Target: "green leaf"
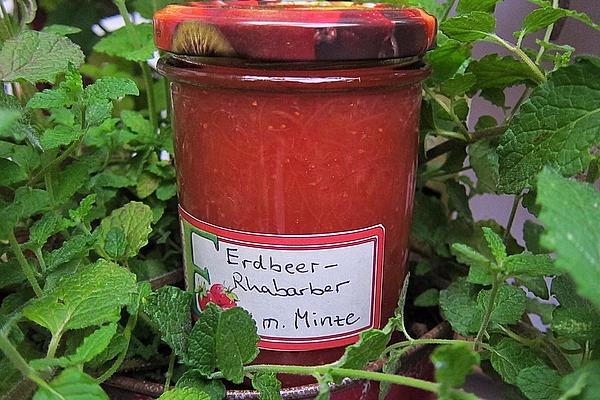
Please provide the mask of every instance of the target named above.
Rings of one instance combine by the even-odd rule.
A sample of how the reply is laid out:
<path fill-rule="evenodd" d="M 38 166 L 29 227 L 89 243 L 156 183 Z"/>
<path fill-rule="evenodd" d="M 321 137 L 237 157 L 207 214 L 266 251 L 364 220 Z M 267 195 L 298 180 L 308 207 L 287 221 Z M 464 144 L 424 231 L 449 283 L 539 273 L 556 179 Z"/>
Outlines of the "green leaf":
<path fill-rule="evenodd" d="M 459 278 L 446 289 L 440 292 L 440 308 L 443 316 L 452 326 L 455 331 L 462 335 L 467 336 L 478 331 L 482 321 L 482 314 L 481 310 L 477 305 L 476 297 L 479 291 L 479 287 L 468 283 L 465 278 Z"/>
<path fill-rule="evenodd" d="M 112 212 L 110 216 L 103 219 L 100 225 L 98 243 L 103 249 L 106 244 L 108 232 L 115 228 L 120 228 L 123 232 L 127 243 L 123 258 L 127 258 L 136 256 L 141 248 L 148 243 L 148 237 L 152 230 L 151 225 L 153 220 L 152 209 L 148 206 L 139 202 L 131 202 Z"/>
<path fill-rule="evenodd" d="M 208 377 L 216 369 L 216 336 L 220 318 L 222 311 L 216 305 L 209 303 L 206 308 L 200 315 L 193 327 L 188 340 L 187 354 L 184 358 L 184 362 L 195 369 L 204 376 Z"/>
<path fill-rule="evenodd" d="M 490 13 L 494 12 L 496 4 L 503 0 L 460 0 L 457 7 L 457 12 L 460 14 L 468 13 L 478 11 Z"/>
<path fill-rule="evenodd" d="M 133 132 L 138 134 L 143 135 L 153 134 L 153 129 L 152 125 L 149 120 L 142 115 L 138 112 L 128 110 L 124 110 L 121 114 L 121 118 L 126 127 Z"/>
<path fill-rule="evenodd" d="M 477 82 L 477 77 L 472 73 L 467 73 L 458 75 L 441 83 L 441 93 L 449 97 L 461 96 L 468 92 Z"/>
<path fill-rule="evenodd" d="M 414 301 L 414 305 L 418 307 L 434 307 L 438 305 L 439 301 L 439 290 L 434 288 L 430 288 L 425 291 L 416 297 Z"/>
<path fill-rule="evenodd" d="M 533 253 L 536 254 L 546 253 L 545 248 L 544 250 L 540 243 L 541 237 L 545 230 L 543 226 L 536 223 L 530 220 L 526 220 L 523 229 L 523 238 L 526 244 L 527 249 Z"/>
<path fill-rule="evenodd" d="M 101 327 L 85 338 L 74 354 L 69 356 L 64 356 L 57 359 L 43 359 L 33 360 L 29 363 L 33 368 L 38 370 L 51 367 L 59 367 L 66 368 L 84 364 L 92 360 L 106 349 L 117 332 L 117 323 L 112 323 Z"/>
<path fill-rule="evenodd" d="M 507 250 L 502 238 L 498 235 L 495 231 L 488 227 L 482 227 L 485 239 L 491 252 L 495 259 L 498 265 L 502 265 L 504 261 L 507 256 Z"/>
<path fill-rule="evenodd" d="M 498 88 L 502 89 L 516 85 L 523 84 L 536 84 L 538 79 L 529 66 L 509 56 L 501 57 L 495 54 L 491 54 L 470 63 L 466 71 L 476 77 L 476 87 L 482 89 Z"/>
<path fill-rule="evenodd" d="M 136 187 L 136 191 L 137 195 L 141 200 L 149 196 L 157 190 L 161 182 L 160 178 L 152 174 L 148 173 L 142 173 L 139 178 Z"/>
<path fill-rule="evenodd" d="M 104 37 L 94 46 L 94 50 L 98 52 L 136 62 L 144 62 L 152 57 L 155 49 L 153 38 L 153 29 L 152 24 L 145 23 L 140 25 L 126 26 L 117 30 Z"/>
<path fill-rule="evenodd" d="M 210 396 L 204 392 L 196 388 L 190 387 L 183 388 L 177 388 L 164 393 L 157 400 L 211 400 Z"/>
<path fill-rule="evenodd" d="M 6 109 L 2 108 L 0 111 L 0 132 L 4 132 L 13 126 L 21 117 L 22 113 L 17 110 Z"/>
<path fill-rule="evenodd" d="M 12 203 L 0 209 L 0 221 L 3 221 L 0 225 L 0 239 L 7 239 L 8 235 L 12 230 L 18 221 L 26 219 L 38 213 L 50 205 L 51 201 L 48 192 L 38 189 L 32 189 L 26 186 L 17 189 Z"/>
<path fill-rule="evenodd" d="M 595 400 L 600 390 L 600 382 L 597 378 L 600 374 L 600 361 L 593 361 L 586 364 L 574 372 L 564 377 L 559 385 L 563 395 L 561 399 L 591 400 Z"/>
<path fill-rule="evenodd" d="M 44 214 L 41 219 L 40 219 L 33 224 L 30 229 L 30 235 L 29 239 L 38 247 L 42 247 L 50 237 L 59 232 L 60 232 L 68 227 L 68 221 L 57 213 L 53 212 L 49 212 Z"/>
<path fill-rule="evenodd" d="M 185 372 L 177 382 L 176 387 L 181 388 L 190 387 L 198 389 L 206 393 L 210 396 L 210 400 L 223 400 L 226 395 L 226 390 L 225 386 L 221 380 L 206 380 L 200 372 L 192 369 Z"/>
<path fill-rule="evenodd" d="M 591 302 L 580 297 L 576 293 L 576 289 L 572 280 L 565 276 L 560 276 L 552 281 L 552 292 L 556 297 L 560 305 L 552 312 L 552 329 L 555 335 L 562 337 L 570 338 L 578 342 L 582 343 L 589 340 L 596 340 L 600 333 L 600 313 Z"/>
<path fill-rule="evenodd" d="M 484 39 L 494 33 L 496 27 L 494 17 L 488 13 L 479 11 L 475 11 L 470 13 L 451 18 L 441 23 L 440 26 L 441 31 L 450 38 L 463 42 L 473 42 Z"/>
<path fill-rule="evenodd" d="M 54 83 L 57 75 L 66 71 L 70 63 L 78 67 L 84 62 L 84 56 L 80 48 L 65 37 L 51 33 L 25 30 L 13 38 L 6 41 L 0 52 L 0 81 L 14 81 L 22 79 L 32 83 L 43 81 Z"/>
<path fill-rule="evenodd" d="M 82 268 L 75 275 L 68 275 L 61 279 L 55 287 L 45 291 L 43 295 L 31 301 L 23 310 L 23 315 L 29 319 L 48 329 L 55 336 L 67 330 L 80 329 L 92 326 L 99 326 L 106 323 L 117 322 L 121 316 L 121 307 L 130 303 L 132 296 L 137 292 L 136 279 L 135 275 L 121 267 L 105 260 L 100 260 L 95 263 Z"/>
<path fill-rule="evenodd" d="M 435 82 L 443 82 L 453 77 L 457 72 L 467 61 L 470 57 L 471 53 L 471 49 L 459 41 L 447 39 L 445 36 L 440 34 L 438 41 L 438 47 L 429 51 L 426 55 L 426 59 L 428 63 L 432 68 L 432 75 L 431 79 Z"/>
<path fill-rule="evenodd" d="M 536 9 L 528 15 L 527 15 L 523 22 L 523 34 L 533 33 L 555 23 L 559 20 L 565 17 L 572 17 L 588 25 L 597 30 L 600 30 L 600 25 L 594 23 L 588 15 L 574 10 L 569 10 L 561 8 L 554 8 L 551 6 L 547 6 Z"/>
<path fill-rule="evenodd" d="M 112 77 L 104 77 L 99 79 L 94 83 L 86 87 L 84 93 L 84 101 L 87 105 L 96 103 L 99 100 L 115 100 L 128 95 L 139 95 L 139 91 L 135 82 L 128 78 Z"/>
<path fill-rule="evenodd" d="M 525 311 L 526 305 L 526 295 L 524 291 L 517 287 L 506 284 L 504 284 L 499 288 L 491 317 L 491 321 L 500 324 L 513 324 L 519 321 Z M 490 296 L 490 290 L 485 290 L 480 292 L 477 299 L 478 305 L 482 311 L 486 309 Z"/>
<path fill-rule="evenodd" d="M 280 392 L 281 388 L 281 383 L 276 377 L 275 373 L 262 372 L 258 372 L 253 376 L 252 380 L 252 384 L 253 388 L 259 391 L 261 400 L 277 400 L 282 399 Z"/>
<path fill-rule="evenodd" d="M 531 348 L 527 347 L 512 339 L 508 338 L 504 338 L 495 346 L 491 356 L 491 363 L 493 367 L 502 377 L 504 381 L 510 384 L 516 384 L 518 375 L 520 371 L 528 367 L 541 366 L 545 365 Z"/>
<path fill-rule="evenodd" d="M 177 193 L 177 188 L 176 184 L 171 184 L 167 185 L 163 185 L 159 187 L 156 191 L 156 196 L 159 200 L 164 201 L 166 201 L 174 197 Z"/>
<path fill-rule="evenodd" d="M 440 385 L 440 396 L 445 396 L 449 393 L 451 388 L 461 387 L 465 382 L 467 376 L 472 373 L 474 368 L 479 365 L 480 361 L 479 354 L 473 350 L 472 346 L 465 344 L 455 344 L 451 345 L 437 347 L 432 354 L 431 359 L 435 368 L 435 379 Z"/>
<path fill-rule="evenodd" d="M 499 167 L 498 156 L 496 150 L 496 146 L 489 141 L 485 140 L 481 140 L 471 144 L 468 148 L 468 152 L 470 164 L 474 171 L 477 177 L 477 185 L 476 189 L 478 193 L 496 193 L 499 176 Z"/>
<path fill-rule="evenodd" d="M 57 34 L 57 35 L 66 36 L 79 33 L 81 32 L 81 28 L 66 25 L 56 24 L 52 24 L 54 25 L 45 26 L 42 30 L 42 32 Z"/>
<path fill-rule="evenodd" d="M 503 264 L 508 274 L 512 276 L 524 274 L 534 277 L 540 277 L 554 275 L 558 272 L 554 266 L 552 259 L 547 254 L 540 254 L 536 255 L 526 252 L 524 253 L 507 257 Z"/>
<path fill-rule="evenodd" d="M 190 312 L 191 308 L 192 294 L 175 287 L 165 286 L 160 289 L 144 300 L 142 311 L 146 313 L 159 329 L 163 341 L 168 344 L 171 348 L 178 356 L 183 357 L 187 349 L 188 339 L 192 330 L 192 324 Z"/>
<path fill-rule="evenodd" d="M 167 6 L 167 5 L 181 3 L 187 0 L 134 0 L 133 4 L 136 11 L 140 13 L 143 17 L 151 19 L 155 12 Z"/>
<path fill-rule="evenodd" d="M 551 166 L 564 175 L 573 175 L 585 169 L 590 161 L 589 146 L 600 141 L 600 82 L 597 78 L 600 74 L 600 61 L 593 59 L 579 59 L 575 64 L 559 69 L 550 76 L 548 82 L 534 89 L 529 100 L 523 104 L 509 125 L 509 129 L 502 138 L 498 150 L 500 166 L 500 174 L 499 189 L 506 193 L 518 194 L 524 189 L 533 185 L 538 174 L 545 166 Z"/>
<path fill-rule="evenodd" d="M 73 260 L 87 255 L 93 246 L 95 237 L 86 233 L 82 233 L 74 236 L 63 242 L 61 247 L 50 252 L 46 258 L 47 262 L 48 271 L 54 271 L 60 266 Z"/>
<path fill-rule="evenodd" d="M 83 90 L 83 83 L 82 76 L 73 64 L 69 64 L 66 72 L 64 81 L 56 88 L 52 89 L 47 89 L 41 92 L 37 92 L 29 101 L 27 104 L 27 108 L 38 109 L 57 109 L 57 108 L 70 106 L 78 102 L 80 94 Z"/>
<path fill-rule="evenodd" d="M 546 227 L 546 232 L 542 237 L 542 245 L 555 252 L 556 256 L 555 264 L 560 269 L 569 273 L 577 284 L 577 292 L 594 303 L 598 307 L 600 307 L 600 253 L 600 229 L 600 194 L 590 185 L 567 180 L 548 170 L 544 170 L 540 175 L 538 183 L 538 191 L 537 202 L 543 206 L 539 217 Z"/>
<path fill-rule="evenodd" d="M 42 136 L 40 141 L 43 149 L 46 151 L 60 147 L 65 145 L 69 145 L 83 136 L 83 132 L 75 128 L 62 125 L 59 125 L 52 128 L 46 130 Z"/>
<path fill-rule="evenodd" d="M 91 166 L 87 159 L 83 159 L 71 163 L 67 166 L 62 168 L 58 173 L 52 176 L 56 182 L 61 182 L 61 184 L 56 186 L 54 190 L 54 198 L 55 202 L 65 202 L 72 198 L 87 182 L 90 174 Z"/>
<path fill-rule="evenodd" d="M 218 324 L 215 336 L 216 342 L 216 358 L 217 366 L 222 372 L 224 377 L 234 383 L 241 383 L 244 378 L 243 365 L 251 362 L 258 354 L 257 344 L 259 339 L 255 322 L 247 311 L 238 307 L 222 311 Z"/>
<path fill-rule="evenodd" d="M 8 186 L 17 182 L 21 182 L 27 179 L 27 173 L 19 165 L 14 162 L 4 158 L 0 158 L 0 170 L 2 173 L 0 176 L 0 186 Z M 2 118 L 2 114 L 0 111 L 0 119 Z"/>
<path fill-rule="evenodd" d="M 358 342 L 347 347 L 343 356 L 335 363 L 339 368 L 350 369 L 363 369 L 371 362 L 380 358 L 391 338 L 392 330 L 389 326 L 383 330 L 373 329 L 360 333 L 360 337 Z"/>
<path fill-rule="evenodd" d="M 40 388 L 33 397 L 33 400 L 109 400 L 108 396 L 102 389 L 94 378 L 75 368 L 71 368 L 64 371 L 49 383 L 50 387 L 56 392 L 53 393 L 44 388 Z M 54 393 L 58 393 L 61 397 L 58 396 Z"/>
<path fill-rule="evenodd" d="M 481 284 L 485 285 L 492 284 L 495 279 L 495 274 L 492 263 L 488 258 L 469 246 L 460 243 L 456 243 L 451 246 L 451 253 L 456 256 L 458 261 L 469 266 L 470 267 L 469 272 L 468 281 L 471 283 Z"/>
<path fill-rule="evenodd" d="M 108 256 L 116 260 L 123 259 L 125 255 L 127 248 L 127 242 L 124 231 L 121 227 L 116 226 L 111 228 L 106 234 L 104 246 L 104 250 Z"/>
<path fill-rule="evenodd" d="M 97 195 L 95 194 L 90 194 L 80 201 L 77 208 L 69 211 L 69 217 L 77 224 L 86 221 L 88 216 L 91 212 L 95 204 Z"/>
<path fill-rule="evenodd" d="M 518 373 L 516 384 L 517 386 L 529 400 L 557 400 L 560 396 L 561 392 L 559 388 L 561 377 L 555 370 L 545 366 L 537 366 L 526 368 Z"/>

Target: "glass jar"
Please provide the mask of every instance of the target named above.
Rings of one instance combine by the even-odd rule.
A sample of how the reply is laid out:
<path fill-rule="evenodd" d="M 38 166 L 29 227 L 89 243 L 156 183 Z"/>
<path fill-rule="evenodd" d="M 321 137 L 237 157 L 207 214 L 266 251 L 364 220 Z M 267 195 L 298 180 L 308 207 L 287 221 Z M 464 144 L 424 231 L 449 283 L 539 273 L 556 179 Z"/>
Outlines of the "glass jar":
<path fill-rule="evenodd" d="M 405 274 L 415 178 L 422 81 L 429 73 L 420 63 L 420 56 L 432 45 L 436 19 L 417 9 L 397 9 L 385 5 L 340 3 L 218 2 L 170 6 L 155 16 L 156 42 L 161 49 L 175 53 L 159 62 L 159 69 L 171 82 L 178 186 L 187 286 L 196 293 L 195 312 L 199 313 L 208 300 L 227 307 L 235 303 L 252 313 L 261 337 L 259 363 L 309 364 L 331 363 L 342 355 L 344 346 L 356 342 L 361 331 L 381 327 L 394 312 Z"/>

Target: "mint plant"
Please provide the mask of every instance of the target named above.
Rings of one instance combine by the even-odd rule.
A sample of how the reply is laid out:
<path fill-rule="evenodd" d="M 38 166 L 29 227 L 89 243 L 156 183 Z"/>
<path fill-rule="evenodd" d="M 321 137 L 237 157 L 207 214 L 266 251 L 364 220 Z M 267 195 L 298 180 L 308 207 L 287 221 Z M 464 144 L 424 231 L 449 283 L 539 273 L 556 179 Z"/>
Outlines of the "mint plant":
<path fill-rule="evenodd" d="M 476 366 L 513 387 L 512 397 L 533 400 L 595 399 L 598 390 L 600 314 L 598 291 L 600 256 L 600 196 L 594 185 L 600 177 L 598 150 L 600 139 L 600 59 L 593 56 L 573 57 L 574 47 L 553 43 L 554 23 L 571 17 L 598 30 L 599 26 L 585 14 L 559 7 L 558 0 L 529 0 L 537 5 L 511 39 L 498 36 L 493 11 L 500 0 L 404 0 L 399 3 L 422 6 L 439 18 L 438 46 L 425 57 L 433 71 L 425 86 L 422 111 L 420 160 L 412 237 L 412 276 L 400 295 L 398 313 L 383 328 L 364 332 L 336 363 L 314 366 L 252 364 L 258 353 L 256 324 L 244 309 L 207 302 L 196 324 L 191 318 L 192 295 L 177 287 L 181 266 L 172 139 L 166 82 L 145 62 L 155 53 L 150 22 L 134 23 L 129 14 L 134 9 L 147 18 L 169 1 L 117 0 L 110 6 L 84 1 L 82 12 L 67 22 L 60 9 L 76 6 L 61 0 L 18 0 L 11 14 L 0 4 L 0 80 L 5 84 L 0 96 L 0 285 L 3 297 L 0 307 L 0 391 L 6 398 L 75 399 L 82 392 L 90 399 L 108 399 L 101 385 L 115 374 L 148 363 L 162 369 L 166 389 L 161 399 L 224 399 L 227 382 L 251 384 L 266 399 L 280 399 L 278 374 L 312 375 L 320 384 L 319 400 L 329 399 L 330 385 L 345 378 L 379 380 L 382 400 L 395 383 L 436 393 L 440 399 L 477 399 L 460 388 Z M 497 221 L 474 221 L 468 199 L 482 193 L 514 195 L 514 205 L 505 227 Z M 404 353 L 419 345 L 438 345 L 430 357 L 435 367 L 435 382 L 396 375 Z M 457 334 L 455 339 L 418 339 L 406 328 L 410 315 L 440 312 Z M 93 41 L 73 42 L 87 36 L 73 25 L 120 12 L 126 26 Z M 478 96 L 497 106 L 504 118 L 485 117 L 469 122 L 471 100 Z M 539 219 L 524 225 L 525 249 L 512 238 L 514 215 L 521 204 Z M 472 46 L 481 41 L 494 43 L 504 55 L 490 54 L 476 60 L 471 56 Z M 506 103 L 505 90 L 517 85 L 523 94 L 515 106 Z M 59 23 L 34 30 L 36 12 Z M 544 36 L 531 48 L 525 45 L 527 37 L 542 30 Z M 365 370 L 370 361 L 385 360 L 381 371 Z M 530 321 L 533 314 L 542 319 L 544 330 Z M 391 342 L 394 331 L 404 334 L 405 340 Z M 477 182 L 462 173 L 473 169 Z"/>

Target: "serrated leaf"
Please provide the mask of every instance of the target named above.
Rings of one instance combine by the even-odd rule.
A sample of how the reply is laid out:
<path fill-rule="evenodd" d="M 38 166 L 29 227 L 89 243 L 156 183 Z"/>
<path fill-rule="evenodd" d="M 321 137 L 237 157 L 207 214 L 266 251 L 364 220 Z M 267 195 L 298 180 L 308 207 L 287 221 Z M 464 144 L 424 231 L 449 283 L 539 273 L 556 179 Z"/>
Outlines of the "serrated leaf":
<path fill-rule="evenodd" d="M 152 174 L 148 173 L 142 173 L 139 178 L 136 187 L 136 191 L 137 195 L 141 200 L 149 196 L 157 190 L 161 182 L 160 178 Z"/>
<path fill-rule="evenodd" d="M 485 256 L 469 246 L 460 243 L 456 243 L 451 246 L 451 253 L 456 256 L 458 261 L 469 266 L 469 273 L 467 278 L 468 282 L 477 284 L 486 285 L 492 284 L 494 282 L 496 273 L 494 271 L 492 262 Z"/>
<path fill-rule="evenodd" d="M 572 17 L 582 22 L 595 29 L 600 30 L 600 25 L 594 23 L 588 15 L 584 13 L 562 8 L 555 8 L 551 6 L 547 6 L 536 9 L 528 15 L 527 15 L 523 22 L 523 34 L 532 33 L 549 26 L 555 23 L 559 20 L 565 17 Z"/>
<path fill-rule="evenodd" d="M 151 225 L 153 220 L 152 209 L 143 203 L 137 202 L 130 202 L 124 206 L 113 211 L 110 216 L 103 219 L 100 225 L 98 243 L 103 248 L 105 247 L 108 232 L 113 228 L 117 227 L 123 231 L 127 244 L 123 257 L 127 258 L 136 256 L 141 248 L 148 243 L 148 237 L 152 230 Z"/>
<path fill-rule="evenodd" d="M 600 73 L 600 61 L 589 59 L 579 59 L 575 64 L 559 69 L 549 77 L 548 82 L 534 89 L 529 100 L 523 104 L 509 125 L 509 129 L 502 138 L 498 150 L 500 166 L 499 189 L 506 193 L 518 194 L 524 189 L 533 185 L 538 174 L 545 166 L 551 166 L 564 175 L 570 176 L 584 170 L 590 162 L 589 146 L 600 141 L 600 82 L 597 78 Z"/>
<path fill-rule="evenodd" d="M 200 373 L 207 377 L 216 369 L 216 335 L 221 314 L 221 310 L 216 305 L 209 303 L 194 325 L 188 340 L 187 354 L 184 358 L 184 362 L 188 365 L 194 368 Z"/>
<path fill-rule="evenodd" d="M 526 305 L 526 295 L 524 291 L 517 287 L 506 284 L 504 284 L 499 288 L 491 317 L 491 321 L 500 324 L 513 324 L 519 321 L 525 311 Z M 484 290 L 479 293 L 477 300 L 478 305 L 482 311 L 486 309 L 490 296 L 490 290 Z"/>
<path fill-rule="evenodd" d="M 211 400 L 210 396 L 204 392 L 196 388 L 188 387 L 183 388 L 177 388 L 166 392 L 159 397 L 158 400 Z"/>
<path fill-rule="evenodd" d="M 477 305 L 476 297 L 480 290 L 478 286 L 468 283 L 465 278 L 459 278 L 448 287 L 447 289 L 440 291 L 440 308 L 443 315 L 450 323 L 455 331 L 462 335 L 467 336 L 478 331 L 482 320 L 482 314 L 480 309 Z"/>
<path fill-rule="evenodd" d="M 576 293 L 576 287 L 572 280 L 565 276 L 562 276 L 555 279 L 552 283 L 552 292 L 556 297 L 560 305 L 553 310 L 552 317 L 552 329 L 555 335 L 562 337 L 567 337 L 581 343 L 590 340 L 595 340 L 600 334 L 600 313 L 596 307 L 589 301 L 580 297 Z"/>
<path fill-rule="evenodd" d="M 74 354 L 56 359 L 49 358 L 33 360 L 29 363 L 33 368 L 38 370 L 46 368 L 59 367 L 66 368 L 84 364 L 92 360 L 106 349 L 117 332 L 117 324 L 113 323 L 101 327 L 85 338 L 82 343 L 77 349 Z"/>
<path fill-rule="evenodd" d="M 507 256 L 507 250 L 502 238 L 498 235 L 495 231 L 488 227 L 484 227 L 482 228 L 484 235 L 484 237 L 492 254 L 494 257 L 498 265 L 502 265 Z"/>
<path fill-rule="evenodd" d="M 595 400 L 600 390 L 600 382 L 597 378 L 600 374 L 600 361 L 593 361 L 584 365 L 579 369 L 563 378 L 560 384 L 560 388 L 563 394 L 561 399 Z"/>
<path fill-rule="evenodd" d="M 426 59 L 432 68 L 432 75 L 431 79 L 435 82 L 442 82 L 453 77 L 469 58 L 471 54 L 471 49 L 459 41 L 447 39 L 443 34 L 438 39 L 438 47 L 429 51 L 426 55 Z"/>
<path fill-rule="evenodd" d="M 540 244 L 541 237 L 545 230 L 543 226 L 536 223 L 530 220 L 526 220 L 524 224 L 523 229 L 523 238 L 526 244 L 527 249 L 531 252 L 535 254 L 541 254 L 547 252 Z"/>
<path fill-rule="evenodd" d="M 84 62 L 84 56 L 80 48 L 68 39 L 62 36 L 51 33 L 26 30 L 22 32 L 15 37 L 6 41 L 0 52 L 0 80 L 7 81 L 14 81 L 22 79 L 32 83 L 43 81 L 54 83 L 56 76 L 66 71 L 70 63 L 78 67 Z"/>
<path fill-rule="evenodd" d="M 494 17 L 488 13 L 479 11 L 475 11 L 470 13 L 451 18 L 441 23 L 440 26 L 441 31 L 450 38 L 456 40 L 463 42 L 473 42 L 484 39 L 494 33 L 496 26 Z"/>
<path fill-rule="evenodd" d="M 47 129 L 42 136 L 40 141 L 42 148 L 46 151 L 60 147 L 65 145 L 69 145 L 83 136 L 83 132 L 76 128 L 62 125 L 59 125 L 52 128 Z"/>
<path fill-rule="evenodd" d="M 0 225 L 0 239 L 6 239 L 9 233 L 14 227 L 17 222 L 21 220 L 26 219 L 38 213 L 51 204 L 50 194 L 44 190 L 34 189 L 25 186 L 17 189 L 12 203 L 0 209 L 0 221 L 3 221 Z"/>
<path fill-rule="evenodd" d="M 57 182 L 61 182 L 61 184 L 56 186 L 54 193 L 54 200 L 57 202 L 65 202 L 72 198 L 87 182 L 92 168 L 87 159 L 83 159 L 74 162 L 63 168 L 56 174 L 52 176 Z"/>
<path fill-rule="evenodd" d="M 508 273 L 512 276 L 524 274 L 534 277 L 540 277 L 554 275 L 558 272 L 554 266 L 552 259 L 546 254 L 540 254 L 536 255 L 526 252 L 521 254 L 508 256 L 504 262 L 504 267 Z"/>
<path fill-rule="evenodd" d="M 457 12 L 460 14 L 468 13 L 478 11 L 490 13 L 494 12 L 496 4 L 503 0 L 460 0 L 457 7 Z"/>
<path fill-rule="evenodd" d="M 106 235 L 104 246 L 104 250 L 109 257 L 116 260 L 123 259 L 127 249 L 127 241 L 123 229 L 117 226 L 110 228 Z"/>
<path fill-rule="evenodd" d="M 99 79 L 94 83 L 86 87 L 84 91 L 84 102 L 89 105 L 101 100 L 115 100 L 128 95 L 139 95 L 139 91 L 135 82 L 128 78 L 112 77 L 104 77 Z"/>
<path fill-rule="evenodd" d="M 163 185 L 159 187 L 156 191 L 156 196 L 159 200 L 164 201 L 166 201 L 174 197 L 177 193 L 177 188 L 176 184 L 171 184 L 167 185 Z"/>
<path fill-rule="evenodd" d="M 75 368 L 71 368 L 64 371 L 49 383 L 50 387 L 63 397 L 59 397 L 44 388 L 40 388 L 33 397 L 34 400 L 109 400 L 108 396 L 102 389 L 94 378 Z"/>
<path fill-rule="evenodd" d="M 246 310 L 236 307 L 221 312 L 215 336 L 216 342 L 215 346 L 217 367 L 220 369 L 224 377 L 234 383 L 241 383 L 244 378 L 243 365 L 251 362 L 258 354 L 257 344 L 260 338 L 257 334 L 257 330 L 256 325 L 250 314 Z"/>
<path fill-rule="evenodd" d="M 392 329 L 379 330 L 377 329 L 372 329 L 367 331 L 360 333 L 360 337 L 358 342 L 347 347 L 344 354 L 336 364 L 339 368 L 352 369 L 363 369 L 371 362 L 380 358 L 383 352 L 391 339 Z"/>
<path fill-rule="evenodd" d="M 472 73 L 466 73 L 455 76 L 452 78 L 441 83 L 441 93 L 449 97 L 461 96 L 468 92 L 475 85 L 477 81 L 477 77 Z"/>
<path fill-rule="evenodd" d="M 143 312 L 146 313 L 158 328 L 161 334 L 161 339 L 170 346 L 177 356 L 183 357 L 187 349 L 188 342 L 188 338 L 192 329 L 192 324 L 190 311 L 191 307 L 192 294 L 175 287 L 167 286 L 161 288 L 146 299 L 143 304 Z"/>
<path fill-rule="evenodd" d="M 540 175 L 538 182 L 538 191 L 537 202 L 543 206 L 539 217 L 546 227 L 546 231 L 542 238 L 542 245 L 556 253 L 556 259 L 555 263 L 558 268 L 570 274 L 577 284 L 577 292 L 592 302 L 599 308 L 600 300 L 598 294 L 600 290 L 600 244 L 600 194 L 590 185 L 567 180 L 548 170 L 544 170 Z"/>
<path fill-rule="evenodd" d="M 481 140 L 468 146 L 468 152 L 470 164 L 474 171 L 477 177 L 477 184 L 476 189 L 478 193 L 495 193 L 497 189 L 497 184 L 499 177 L 499 167 L 498 156 L 496 150 L 496 145 L 494 145 L 489 141 Z"/>
<path fill-rule="evenodd" d="M 66 36 L 76 34 L 81 32 L 81 29 L 77 27 L 59 24 L 54 24 L 46 26 L 42 29 L 42 32 L 52 33 L 57 35 Z"/>
<path fill-rule="evenodd" d="M 50 237 L 68 227 L 68 221 L 54 211 L 49 213 L 45 213 L 40 220 L 36 221 L 30 228 L 30 241 L 34 243 L 38 247 L 42 247 Z"/>
<path fill-rule="evenodd" d="M 137 293 L 136 278 L 134 274 L 115 264 L 101 259 L 95 263 L 82 268 L 73 275 L 68 275 L 61 279 L 55 287 L 45 291 L 43 295 L 31 301 L 23 310 L 23 315 L 29 319 L 46 328 L 55 336 L 67 330 L 80 329 L 92 326 L 99 326 L 106 323 L 117 322 L 121 316 L 121 307 L 130 303 L 132 296 Z"/>
<path fill-rule="evenodd" d="M 102 38 L 94 47 L 95 51 L 122 58 L 130 61 L 139 62 L 144 62 L 152 57 L 155 49 L 153 38 L 153 29 L 152 24 L 145 23 L 140 25 L 126 26 L 117 30 Z"/>
<path fill-rule="evenodd" d="M 559 386 L 561 377 L 555 370 L 545 366 L 537 366 L 526 368 L 519 372 L 516 383 L 517 386 L 529 400 L 557 400 L 560 396 L 561 392 Z"/>
<path fill-rule="evenodd" d="M 0 186 L 8 186 L 18 182 L 21 182 L 27 179 L 27 173 L 19 165 L 14 162 L 4 158 L 0 158 L 0 170 L 2 173 L 0 176 Z M 2 118 L 2 114 L 0 111 L 0 119 Z"/>
<path fill-rule="evenodd" d="M 521 84 L 536 84 L 538 79 L 529 66 L 509 56 L 501 57 L 495 54 L 491 54 L 486 56 L 479 60 L 471 62 L 465 72 L 473 74 L 476 78 L 477 88 L 484 89 L 496 88 L 501 89 Z"/>
<path fill-rule="evenodd" d="M 500 374 L 504 381 L 510 384 L 516 384 L 518 375 L 520 371 L 528 367 L 541 366 L 545 365 L 533 350 L 510 338 L 503 338 L 494 348 L 494 350 L 491 354 L 491 363 L 494 369 Z"/>
<path fill-rule="evenodd" d="M 69 217 L 77 224 L 85 221 L 92 210 L 96 201 L 97 194 L 90 194 L 81 200 L 77 208 L 69 211 Z"/>
<path fill-rule="evenodd" d="M 207 380 L 199 371 L 191 369 L 185 372 L 177 382 L 176 387 L 181 388 L 190 387 L 198 389 L 204 392 L 210 396 L 210 400 L 223 400 L 226 395 L 226 390 L 225 386 L 221 380 Z"/>
<path fill-rule="evenodd" d="M 252 384 L 253 388 L 259 391 L 261 400 L 278 400 L 282 399 L 281 392 L 281 383 L 276 377 L 275 373 L 262 372 L 258 372 L 253 376 L 252 380 Z"/>
<path fill-rule="evenodd" d="M 142 135 L 148 135 L 153 133 L 153 129 L 152 125 L 148 119 L 147 119 L 138 112 L 128 110 L 124 110 L 121 114 L 121 118 L 126 127 L 135 133 Z"/>
<path fill-rule="evenodd" d="M 58 267 L 75 259 L 87 255 L 93 246 L 95 237 L 86 233 L 80 233 L 82 234 L 75 235 L 62 243 L 62 246 L 49 253 L 46 258 L 48 271 L 50 272 L 56 270 Z"/>
<path fill-rule="evenodd" d="M 418 307 L 434 307 L 438 305 L 439 301 L 439 290 L 434 288 L 430 288 L 425 291 L 416 297 L 414 301 L 414 305 Z"/>
<path fill-rule="evenodd" d="M 473 350 L 472 346 L 465 344 L 455 344 L 451 345 L 437 347 L 432 354 L 431 359 L 435 368 L 435 379 L 440 385 L 440 396 L 447 396 L 451 388 L 460 387 L 465 383 L 466 378 L 480 362 L 480 357 L 478 353 Z"/>

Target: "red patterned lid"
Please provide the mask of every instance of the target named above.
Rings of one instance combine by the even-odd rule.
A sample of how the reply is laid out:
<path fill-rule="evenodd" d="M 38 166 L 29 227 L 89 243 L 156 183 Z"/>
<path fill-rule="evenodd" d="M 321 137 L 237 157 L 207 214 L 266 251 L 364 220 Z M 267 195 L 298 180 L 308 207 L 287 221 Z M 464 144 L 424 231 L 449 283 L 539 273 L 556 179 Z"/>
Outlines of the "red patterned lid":
<path fill-rule="evenodd" d="M 193 56 L 230 57 L 261 61 L 338 61 L 388 59 L 421 56 L 435 44 L 436 19 L 419 8 L 400 8 L 380 3 L 356 3 L 350 2 L 242 0 L 230 1 L 194 2 L 171 5 L 157 12 L 154 17 L 155 39 L 158 48 L 171 53 Z"/>

